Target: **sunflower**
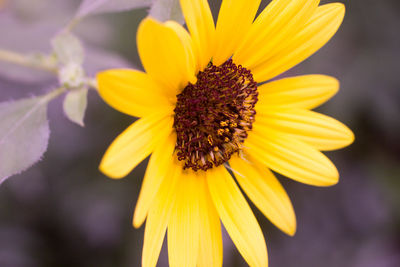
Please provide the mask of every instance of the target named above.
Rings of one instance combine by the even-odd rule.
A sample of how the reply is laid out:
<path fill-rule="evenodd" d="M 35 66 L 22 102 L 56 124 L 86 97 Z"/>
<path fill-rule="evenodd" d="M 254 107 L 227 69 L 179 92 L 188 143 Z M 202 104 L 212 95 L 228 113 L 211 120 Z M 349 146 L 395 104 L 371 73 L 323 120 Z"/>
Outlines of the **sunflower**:
<path fill-rule="evenodd" d="M 117 179 L 125 176 L 151 154 L 134 214 L 133 225 L 139 228 L 146 219 L 142 260 L 142 267 L 155 266 L 167 231 L 169 262 L 171 266 L 222 266 L 222 252 L 221 221 L 244 260 L 251 266 L 268 266 L 267 251 L 263 233 L 238 184 L 255 205 L 271 222 L 288 235 L 293 235 L 296 230 L 296 219 L 290 199 L 272 171 L 306 184 L 317 186 L 329 186 L 338 183 L 338 171 L 328 158 L 320 152 L 342 148 L 353 142 L 354 136 L 348 128 L 334 119 L 310 110 L 329 100 L 337 91 L 340 83 L 334 78 L 323 75 L 308 75 L 270 80 L 301 62 L 322 47 L 335 33 L 343 20 L 345 9 L 342 3 L 332 3 L 319 6 L 319 0 L 274 0 L 256 17 L 261 0 L 223 0 L 215 26 L 207 0 L 180 0 L 188 31 L 172 20 L 162 23 L 150 17 L 145 18 L 138 27 L 137 40 L 138 52 L 145 71 L 122 69 L 107 70 L 98 74 L 98 89 L 101 96 L 109 105 L 122 112 L 139 118 L 113 141 L 101 161 L 100 170 L 108 176 Z"/>

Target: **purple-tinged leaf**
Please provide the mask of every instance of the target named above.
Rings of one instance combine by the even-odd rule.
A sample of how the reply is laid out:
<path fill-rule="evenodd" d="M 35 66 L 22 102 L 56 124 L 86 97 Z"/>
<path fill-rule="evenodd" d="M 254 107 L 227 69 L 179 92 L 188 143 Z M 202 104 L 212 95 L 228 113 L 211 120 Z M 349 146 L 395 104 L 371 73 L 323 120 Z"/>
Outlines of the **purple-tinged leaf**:
<path fill-rule="evenodd" d="M 153 3 L 149 13 L 149 15 L 157 19 L 158 20 L 163 22 L 168 20 L 172 20 L 176 21 L 181 24 L 185 23 L 184 22 L 184 19 L 180 5 L 180 4 L 179 0 L 153 0 Z"/>
<path fill-rule="evenodd" d="M 151 5 L 151 0 L 83 0 L 76 14 L 75 18 L 79 19 L 89 15 L 105 13 L 125 11 L 145 7 Z"/>
<path fill-rule="evenodd" d="M 0 184 L 6 179 L 11 176 L 19 173 L 25 170 L 40 160 L 47 148 L 49 136 L 49 126 L 47 118 L 47 105 L 48 99 L 43 97 L 37 97 L 35 98 L 27 99 L 11 102 L 0 103 Z"/>
<path fill-rule="evenodd" d="M 63 64 L 74 63 L 81 65 L 84 59 L 84 50 L 80 40 L 73 34 L 69 32 L 61 32 L 52 39 L 53 50 L 57 58 L 58 62 Z"/>
<path fill-rule="evenodd" d="M 84 125 L 84 117 L 87 105 L 87 97 L 88 89 L 86 88 L 82 88 L 82 89 L 70 91 L 66 96 L 63 103 L 63 107 L 65 115 L 73 122 L 81 126 L 82 128 Z"/>

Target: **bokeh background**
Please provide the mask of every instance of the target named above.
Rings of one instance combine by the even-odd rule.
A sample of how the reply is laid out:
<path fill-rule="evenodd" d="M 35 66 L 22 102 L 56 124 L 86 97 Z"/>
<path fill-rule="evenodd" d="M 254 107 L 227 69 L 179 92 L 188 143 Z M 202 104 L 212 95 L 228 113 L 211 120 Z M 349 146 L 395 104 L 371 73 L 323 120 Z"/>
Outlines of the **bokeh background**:
<path fill-rule="evenodd" d="M 272 225 L 252 206 L 261 225 L 268 244 L 270 267 L 338 267 L 400 267 L 400 59 L 400 0 L 350 0 L 345 2 L 347 13 L 341 29 L 329 43 L 313 56 L 284 75 L 317 73 L 335 76 L 341 81 L 341 91 L 331 100 L 317 110 L 343 121 L 355 132 L 356 140 L 353 145 L 343 150 L 327 153 L 339 169 L 341 176 L 340 184 L 329 188 L 311 187 L 280 177 L 290 196 L 297 214 L 298 228 L 295 237 L 288 237 Z M 95 92 L 90 92 L 84 129 L 67 120 L 62 111 L 62 98 L 53 102 L 48 111 L 51 130 L 49 147 L 40 163 L 22 174 L 12 177 L 0 186 L 0 267 L 92 266 L 140 266 L 143 227 L 137 230 L 131 226 L 132 215 L 147 161 L 142 164 L 123 180 L 112 180 L 99 173 L 98 166 L 102 155 L 112 140 L 134 120 L 108 107 Z M 0 0 L 0 48 L 12 49 L 21 52 L 39 51 L 48 52 L 50 48 L 49 39 L 67 23 L 79 6 L 80 0 Z M 91 17 L 79 24 L 75 31 L 85 43 L 87 54 L 87 69 L 91 74 L 100 69 L 123 67 L 141 68 L 136 49 L 135 36 L 138 24 L 146 15 L 146 8 L 132 11 Z M 42 94 L 57 86 L 57 79 L 45 74 L 0 63 L 0 102 Z M 247 266 L 225 232 L 224 234 L 224 266 Z M 165 244 L 157 266 L 167 266 L 167 250 Z M 213 11 L 217 14 L 220 1 L 210 1 Z M 262 1 L 264 6 L 270 1 Z"/>

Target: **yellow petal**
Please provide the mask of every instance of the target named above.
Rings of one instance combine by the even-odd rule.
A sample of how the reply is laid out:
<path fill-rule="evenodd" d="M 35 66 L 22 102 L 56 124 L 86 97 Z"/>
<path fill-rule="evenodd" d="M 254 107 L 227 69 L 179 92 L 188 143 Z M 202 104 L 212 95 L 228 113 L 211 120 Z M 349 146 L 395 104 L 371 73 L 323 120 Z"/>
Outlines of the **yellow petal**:
<path fill-rule="evenodd" d="M 268 265 L 267 252 L 266 246 L 263 234 L 257 221 L 247 202 L 237 186 L 233 179 L 225 168 L 221 166 L 221 167 L 211 169 L 206 172 L 209 189 L 216 209 L 227 231 L 238 250 L 249 265 L 253 267 L 264 267 Z"/>
<path fill-rule="evenodd" d="M 256 123 L 290 135 L 313 146 L 319 150 L 333 150 L 345 147 L 352 143 L 354 140 L 354 135 L 350 129 L 340 122 L 330 117 L 312 111 L 300 109 L 271 109 L 267 111 L 264 110 L 257 113 L 257 121 Z"/>
<path fill-rule="evenodd" d="M 274 53 L 274 55 L 251 69 L 255 80 L 261 82 L 268 80 L 284 72 L 306 59 L 318 50 L 329 41 L 338 29 L 343 19 L 345 11 L 344 5 L 340 3 L 333 3 L 319 6 L 314 14 L 304 26 L 302 30 L 293 35 L 294 36 L 283 43 L 280 49 Z"/>
<path fill-rule="evenodd" d="M 310 16 L 314 13 L 319 3 L 319 0 L 299 0 L 295 1 L 291 0 L 273 0 L 262 12 L 257 18 L 245 36 L 241 45 L 235 53 L 233 60 L 235 63 L 240 64 L 249 69 L 251 69 L 269 58 L 274 55 L 274 51 L 280 48 L 285 41 L 299 31 L 305 23 L 309 20 Z"/>
<path fill-rule="evenodd" d="M 196 267 L 197 259 L 199 251 L 199 234 L 200 226 L 199 203 L 199 192 L 198 188 L 200 183 L 199 179 L 203 178 L 198 175 L 191 170 L 187 171 L 184 171 L 178 181 L 175 205 L 168 224 L 168 247 L 169 265 L 172 267 L 179 267 L 183 266 L 188 267 Z"/>
<path fill-rule="evenodd" d="M 150 158 L 149 162 L 143 181 L 141 189 L 138 200 L 136 204 L 133 220 L 133 225 L 137 228 L 141 226 L 145 219 L 152 202 L 156 195 L 161 184 L 164 180 L 167 174 L 169 166 L 172 164 L 174 155 L 173 154 L 175 148 L 176 138 L 176 134 L 171 134 L 165 142 L 161 142 L 155 149 L 153 153 Z"/>
<path fill-rule="evenodd" d="M 183 13 L 186 23 L 191 35 L 194 44 L 195 52 L 197 60 L 197 70 L 203 70 L 207 65 L 210 61 L 212 56 L 215 32 L 215 28 L 213 19 L 209 5 L 207 0 L 180 0 L 181 5 Z"/>
<path fill-rule="evenodd" d="M 269 169 L 267 168 L 258 167 L 251 158 L 247 157 L 245 158 L 251 160 L 248 162 L 237 156 L 230 158 L 229 163 L 233 170 L 237 181 L 249 198 L 272 223 L 289 235 L 294 235 L 296 228 L 296 220 L 294 211 L 290 200 L 285 190 L 277 179 Z"/>
<path fill-rule="evenodd" d="M 328 158 L 316 149 L 290 136 L 268 129 L 268 130 L 257 124 L 250 133 L 244 144 L 247 152 L 252 158 L 265 165 L 273 170 L 299 182 L 316 186 L 328 186 L 336 184 L 338 181 L 339 175 L 336 168 Z"/>
<path fill-rule="evenodd" d="M 170 115 L 166 114 L 153 113 L 136 121 L 117 137 L 109 147 L 104 155 L 99 168 L 103 173 L 112 178 L 121 178 L 125 176 L 153 151 L 156 146 L 161 140 L 165 140 L 172 131 L 172 127 L 173 119 Z"/>
<path fill-rule="evenodd" d="M 142 267 L 155 267 L 156 265 L 163 242 L 165 234 L 172 210 L 175 204 L 177 189 L 177 182 L 181 174 L 181 166 L 176 164 L 171 164 L 168 173 L 168 179 L 164 180 L 150 208 L 146 223 L 142 257 Z"/>
<path fill-rule="evenodd" d="M 175 32 L 181 40 L 185 50 L 187 61 L 188 59 L 188 65 L 192 68 L 196 66 L 196 60 L 194 52 L 194 44 L 192 38 L 183 26 L 178 23 L 174 21 L 168 21 L 164 23 L 165 26 L 170 28 L 175 31 Z M 193 72 L 193 70 L 190 71 Z"/>
<path fill-rule="evenodd" d="M 188 58 L 187 50 L 190 45 L 185 38 L 181 39 L 174 29 L 158 22 L 150 18 L 145 18 L 139 26 L 137 36 L 137 44 L 140 58 L 145 70 L 157 83 L 168 91 L 169 96 L 173 97 L 188 84 L 189 81 L 194 83 L 196 81 L 195 72 L 195 66 L 193 61 Z"/>
<path fill-rule="evenodd" d="M 223 63 L 234 54 L 235 51 L 238 47 L 243 37 L 249 30 L 254 19 L 260 3 L 260 0 L 223 0 L 221 6 L 218 17 L 216 29 L 216 40 L 215 49 L 213 57 L 213 63 L 218 66 Z"/>
<path fill-rule="evenodd" d="M 97 74 L 98 90 L 101 97 L 111 106 L 121 112 L 131 115 L 131 116 L 142 117 L 151 112 L 168 108 L 172 110 L 171 105 L 155 83 L 147 74 L 136 70 L 122 69 L 115 69 L 101 72 Z"/>
<path fill-rule="evenodd" d="M 299 108 L 312 109 L 322 104 L 328 100 L 334 95 L 335 95 L 339 88 L 339 84 L 338 80 L 332 77 L 324 75 L 303 75 L 305 76 L 300 76 L 281 79 L 264 84 L 259 87 L 259 99 L 256 106 L 257 111 L 267 110 L 272 107 L 289 108 Z"/>
<path fill-rule="evenodd" d="M 223 248 L 221 230 L 221 226 L 217 211 L 216 211 L 210 195 L 205 177 L 204 176 L 199 185 L 199 202 L 200 224 L 200 247 L 198 260 L 197 267 L 222 267 L 223 257 Z"/>

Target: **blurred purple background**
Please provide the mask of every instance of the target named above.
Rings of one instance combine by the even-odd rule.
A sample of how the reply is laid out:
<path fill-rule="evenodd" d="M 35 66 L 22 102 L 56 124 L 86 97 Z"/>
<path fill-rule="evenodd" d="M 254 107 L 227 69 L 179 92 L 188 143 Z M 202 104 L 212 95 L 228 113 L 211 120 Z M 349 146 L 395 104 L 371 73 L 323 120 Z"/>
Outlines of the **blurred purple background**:
<path fill-rule="evenodd" d="M 341 81 L 341 90 L 333 99 L 317 110 L 334 117 L 347 124 L 355 132 L 356 142 L 347 149 L 327 153 L 339 169 L 341 176 L 340 184 L 329 188 L 311 187 L 280 177 L 292 199 L 298 221 L 298 231 L 294 237 L 287 237 L 271 224 L 253 207 L 266 237 L 271 267 L 300 267 L 395 267 L 400 266 L 400 80 L 399 72 L 400 52 L 400 1 L 353 0 L 345 1 L 347 12 L 342 27 L 333 39 L 317 53 L 285 75 L 317 73 L 335 76 Z M 103 153 L 114 138 L 134 120 L 109 107 L 92 91 L 89 96 L 89 105 L 85 120 L 86 126 L 82 128 L 68 121 L 62 113 L 61 98 L 50 105 L 49 114 L 51 133 L 49 148 L 41 162 L 29 170 L 6 181 L 0 188 L 0 267 L 93 266 L 140 266 L 143 229 L 135 230 L 131 225 L 132 215 L 147 161 L 143 163 L 123 180 L 111 180 L 100 173 L 97 168 Z M 47 52 L 50 48 L 48 40 L 72 17 L 81 1 L 45 0 L 0 0 L 5 6 L 0 9 L 0 48 L 12 49 L 21 52 L 38 51 Z M 85 42 L 87 53 L 87 68 L 90 72 L 113 67 L 140 66 L 135 43 L 135 34 L 139 21 L 147 15 L 144 9 L 127 12 L 89 17 L 78 26 L 75 31 Z M 57 81 L 51 76 L 0 63 L 0 102 L 44 93 L 57 85 Z M 247 266 L 225 233 L 224 240 L 224 266 Z M 167 266 L 167 251 L 164 246 L 158 266 Z M 220 1 L 210 1 L 216 15 Z"/>

